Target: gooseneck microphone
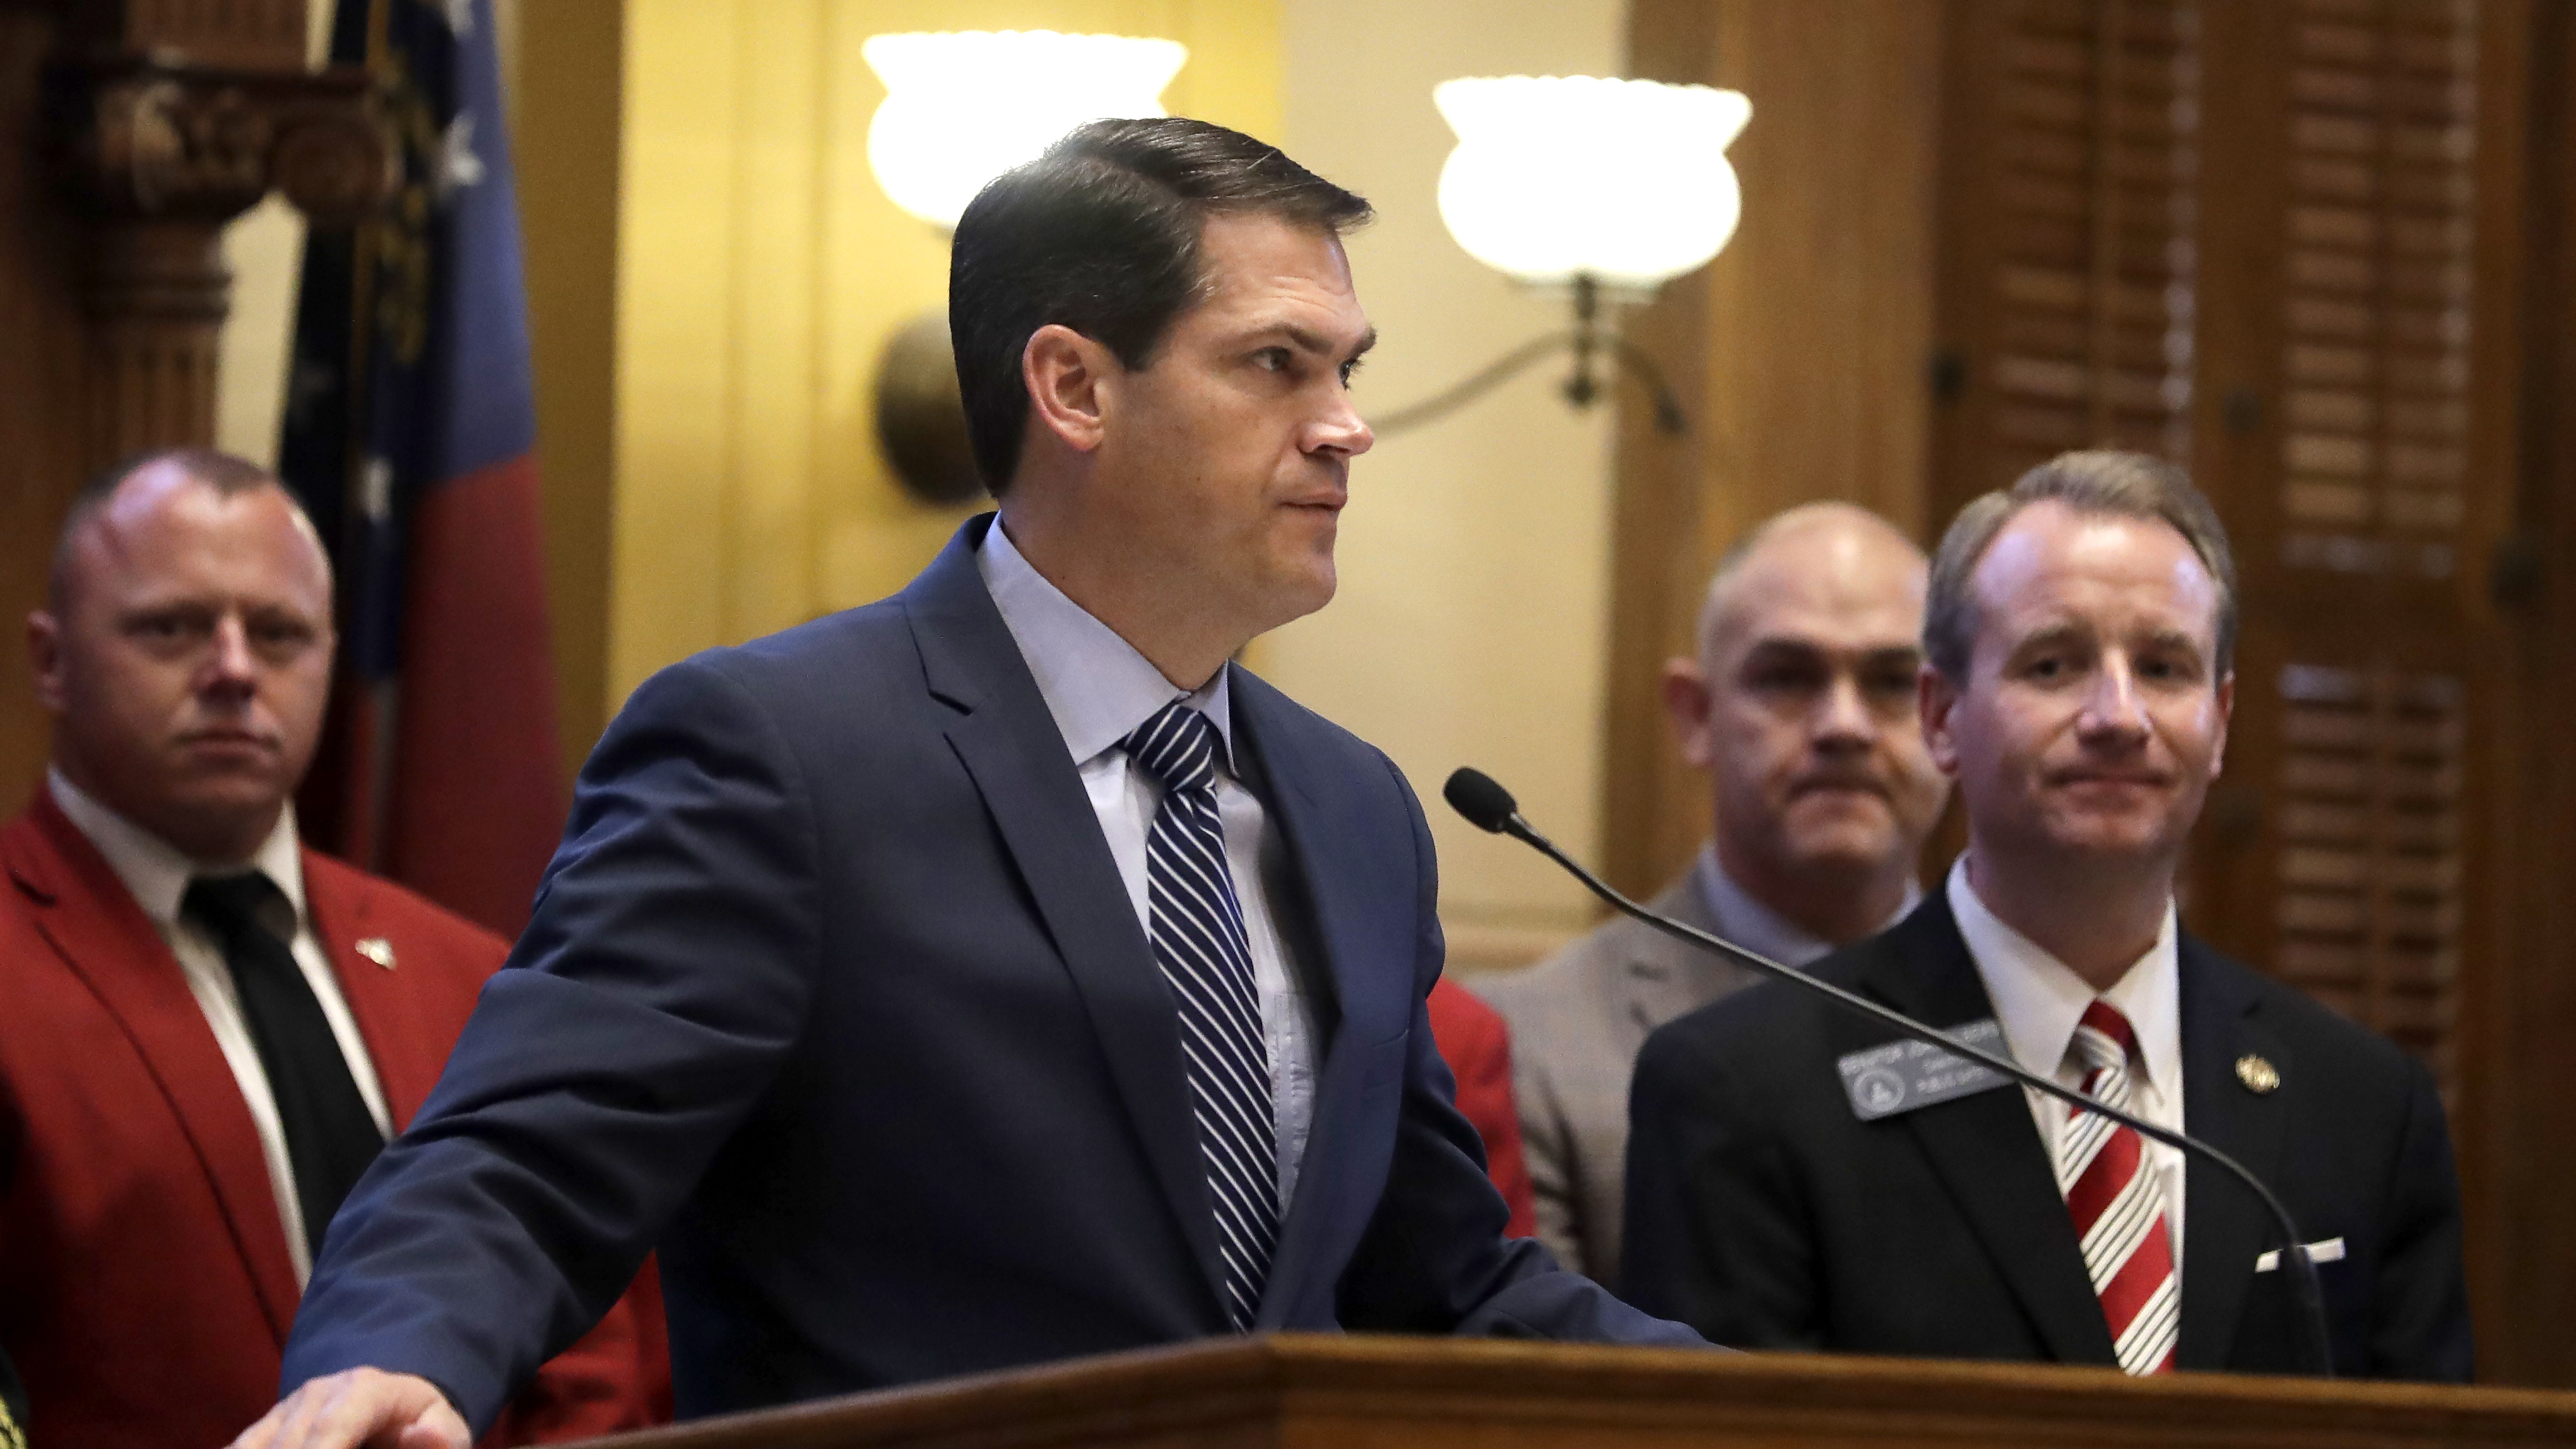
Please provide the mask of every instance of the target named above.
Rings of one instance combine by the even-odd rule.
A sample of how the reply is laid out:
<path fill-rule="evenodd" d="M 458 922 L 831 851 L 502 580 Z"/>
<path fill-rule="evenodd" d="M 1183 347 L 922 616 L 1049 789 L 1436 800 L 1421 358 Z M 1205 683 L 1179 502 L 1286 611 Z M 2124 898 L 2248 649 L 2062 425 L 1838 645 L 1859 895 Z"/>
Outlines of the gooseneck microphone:
<path fill-rule="evenodd" d="M 1508 835 L 1539 851 L 1624 915 L 1675 938 L 1730 959 L 1758 973 L 1824 996 L 1846 1009 L 1931 1046 L 2212 1163 L 2242 1182 L 2270 1212 L 2282 1236 L 2281 1255 L 2295 1282 L 2298 1300 L 2312 1331 L 2316 1376 L 2335 1377 L 2316 1267 L 2286 1206 L 2250 1171 L 2218 1148 L 2092 1099 L 2045 1076 L 2027 1070 L 2003 1054 L 1976 1047 L 1866 997 L 1764 957 L 1717 936 L 1652 911 L 1615 890 L 1528 825 L 1509 790 L 1478 770 L 1460 767 L 1449 777 L 1442 793 L 1449 804 L 1470 823 L 1487 832 Z"/>

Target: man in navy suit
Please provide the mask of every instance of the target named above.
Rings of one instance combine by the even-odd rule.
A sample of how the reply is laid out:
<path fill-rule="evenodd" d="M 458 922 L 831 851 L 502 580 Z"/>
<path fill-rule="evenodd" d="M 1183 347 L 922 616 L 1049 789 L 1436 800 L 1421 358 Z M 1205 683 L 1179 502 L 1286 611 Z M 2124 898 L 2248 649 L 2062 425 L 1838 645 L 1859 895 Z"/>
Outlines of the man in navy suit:
<path fill-rule="evenodd" d="M 485 997 L 417 1126 L 388 1150 L 335 1222 L 286 1355 L 287 1398 L 243 1445 L 457 1444 L 611 1301 L 649 1249 L 660 1246 L 684 1417 L 1235 1331 L 1348 1328 L 1698 1343 L 1501 1234 L 1506 1216 L 1432 1042 L 1423 1002 L 1443 963 L 1431 842 L 1418 804 L 1391 761 L 1227 661 L 1249 639 L 1326 603 L 1350 460 L 1372 443 L 1346 385 L 1371 340 L 1338 237 L 1367 206 L 1253 139 L 1195 121 L 1095 122 L 984 191 L 956 230 L 950 318 L 977 461 L 1000 500 L 897 597 L 668 669 L 639 689 L 594 752 L 526 935 Z"/>

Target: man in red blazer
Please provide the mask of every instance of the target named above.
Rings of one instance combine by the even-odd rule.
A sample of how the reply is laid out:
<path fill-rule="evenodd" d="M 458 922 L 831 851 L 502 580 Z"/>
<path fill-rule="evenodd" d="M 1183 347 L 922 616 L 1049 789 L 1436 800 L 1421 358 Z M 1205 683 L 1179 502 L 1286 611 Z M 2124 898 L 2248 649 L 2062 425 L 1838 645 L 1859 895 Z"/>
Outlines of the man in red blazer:
<path fill-rule="evenodd" d="M 329 1214 L 379 1146 L 418 1112 L 506 943 L 406 891 L 300 847 L 288 799 L 311 759 L 327 692 L 333 643 L 330 570 L 309 522 L 275 478 L 237 458 L 183 451 L 144 458 L 83 489 L 62 532 L 47 607 L 27 620 L 39 694 L 55 729 L 52 770 L 30 807 L 0 834 L 0 1347 L 25 1377 L 33 1444 L 103 1449 L 221 1443 L 260 1416 L 277 1392 L 282 1347 Z M 645 1282 L 588 1337 L 550 1365 L 495 1429 L 495 1443 L 571 1439 L 649 1423 L 660 1378 L 658 1311 Z"/>

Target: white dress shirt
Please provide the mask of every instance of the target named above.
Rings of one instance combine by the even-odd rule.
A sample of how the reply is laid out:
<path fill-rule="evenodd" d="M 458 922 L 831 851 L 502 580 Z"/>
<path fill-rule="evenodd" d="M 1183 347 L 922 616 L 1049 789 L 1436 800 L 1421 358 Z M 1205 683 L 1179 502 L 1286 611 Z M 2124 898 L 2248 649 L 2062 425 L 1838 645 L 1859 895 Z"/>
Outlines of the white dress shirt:
<path fill-rule="evenodd" d="M 181 914 L 183 896 L 193 876 L 243 873 L 245 866 L 262 872 L 276 885 L 292 914 L 291 951 L 316 997 L 378 1131 L 391 1136 L 390 1118 L 377 1073 L 307 911 L 296 826 L 290 803 L 273 831 L 247 862 L 197 862 L 80 791 L 58 771 L 50 771 L 47 785 L 57 805 L 103 856 L 172 951 L 245 1100 L 260 1141 L 298 1287 L 310 1276 L 309 1247 L 290 1159 L 274 1095 L 242 1011 L 237 989 L 219 943 L 200 923 Z M 285 935 L 283 913 L 272 925 Z"/>
<path fill-rule="evenodd" d="M 1694 886 L 1722 938 L 1782 965 L 1803 968 L 1833 951 L 1833 944 L 1810 934 L 1758 900 L 1732 879 L 1719 860 L 1713 841 L 1702 845 L 1693 870 Z M 1913 910 L 1922 898 L 1919 885 L 1909 878 L 1899 908 L 1880 929 L 1894 926 Z"/>
<path fill-rule="evenodd" d="M 1315 1078 L 1314 1017 L 1275 921 L 1262 869 L 1285 845 L 1235 771 L 1226 669 L 1195 694 L 1178 688 L 1122 637 L 1065 595 L 1024 560 L 997 521 L 978 550 L 978 571 L 1031 671 L 1080 775 L 1134 910 L 1151 940 L 1147 839 L 1164 791 L 1148 772 L 1134 765 L 1120 743 L 1162 708 L 1181 699 L 1210 719 L 1224 744 L 1216 790 L 1229 870 L 1247 933 L 1272 1080 L 1279 1211 L 1285 1221 L 1312 1121 Z"/>
<path fill-rule="evenodd" d="M 1947 878 L 1947 897 L 2015 1060 L 2028 1070 L 2080 1088 L 2085 1068 L 2069 1051 L 2081 1016 L 2097 995 L 2073 970 L 1995 916 L 1975 894 L 1963 855 Z M 2131 1064 L 2129 1111 L 2147 1121 L 2177 1132 L 2185 1131 L 2180 1033 L 2176 912 L 2169 901 L 2156 942 L 2108 991 L 2097 994 L 2127 1017 L 2137 1041 L 2139 1059 Z M 2186 1159 L 2179 1150 L 2148 1138 L 2142 1144 L 2163 1196 L 2177 1284 L 2182 1270 Z M 2053 1168 L 2069 1109 L 2066 1104 L 2026 1086 L 2023 1090 Z"/>

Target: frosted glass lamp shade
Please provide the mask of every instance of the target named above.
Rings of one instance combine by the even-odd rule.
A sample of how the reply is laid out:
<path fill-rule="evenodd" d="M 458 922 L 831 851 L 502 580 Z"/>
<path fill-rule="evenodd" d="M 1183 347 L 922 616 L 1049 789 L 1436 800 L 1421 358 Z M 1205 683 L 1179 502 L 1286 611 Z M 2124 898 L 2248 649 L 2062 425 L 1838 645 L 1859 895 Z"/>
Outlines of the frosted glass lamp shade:
<path fill-rule="evenodd" d="M 951 230 L 968 203 L 990 179 L 1037 156 L 1074 126 L 1101 117 L 1162 117 L 1161 93 L 1186 60 L 1186 47 L 1165 39 L 1006 31 L 882 34 L 866 39 L 862 54 L 889 91 L 871 121 L 868 143 L 870 164 L 882 188 L 901 210 Z"/>
<path fill-rule="evenodd" d="M 1751 118 L 1750 101 L 1740 92 L 1619 79 L 1515 76 L 1453 79 L 1435 87 L 1434 101 L 1459 140 L 1440 174 L 1438 198 L 1442 219 L 1458 244 L 1478 260 L 1526 283 L 1563 283 L 1585 274 L 1607 287 L 1651 289 L 1712 259 L 1731 238 L 1741 214 L 1740 183 L 1723 152 Z"/>

